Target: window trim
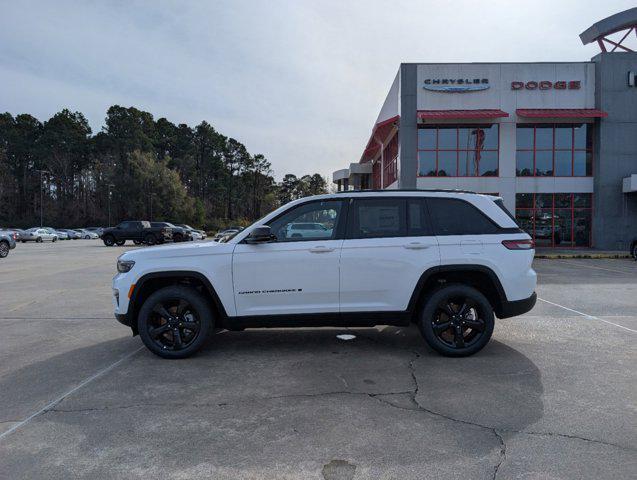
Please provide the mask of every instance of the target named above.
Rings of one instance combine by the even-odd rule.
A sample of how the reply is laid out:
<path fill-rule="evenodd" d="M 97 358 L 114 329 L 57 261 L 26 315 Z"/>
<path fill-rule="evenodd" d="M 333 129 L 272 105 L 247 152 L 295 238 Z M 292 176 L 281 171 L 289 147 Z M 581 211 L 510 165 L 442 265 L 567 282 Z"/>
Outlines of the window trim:
<path fill-rule="evenodd" d="M 420 148 L 417 137 L 416 141 L 416 174 L 417 178 L 499 178 L 500 176 L 499 159 L 500 161 L 499 149 L 501 141 L 500 123 L 494 122 L 492 123 L 481 123 L 465 124 L 461 123 L 455 124 L 433 124 L 419 125 L 417 129 L 417 136 L 419 130 L 435 129 L 436 133 L 436 143 L 435 148 Z M 466 152 L 477 151 L 477 149 L 460 148 L 459 143 L 459 128 L 468 128 L 493 127 L 494 125 L 497 129 L 497 148 L 481 149 L 480 152 L 496 152 L 497 166 L 496 164 L 497 175 L 458 175 L 460 158 L 459 152 Z M 456 175 L 451 175 L 439 176 L 439 152 L 456 152 Z M 439 133 L 440 127 L 454 127 L 456 131 L 456 149 L 439 148 Z M 435 175 L 424 175 L 420 173 L 420 164 L 419 162 L 420 152 L 435 152 L 436 162 Z"/>

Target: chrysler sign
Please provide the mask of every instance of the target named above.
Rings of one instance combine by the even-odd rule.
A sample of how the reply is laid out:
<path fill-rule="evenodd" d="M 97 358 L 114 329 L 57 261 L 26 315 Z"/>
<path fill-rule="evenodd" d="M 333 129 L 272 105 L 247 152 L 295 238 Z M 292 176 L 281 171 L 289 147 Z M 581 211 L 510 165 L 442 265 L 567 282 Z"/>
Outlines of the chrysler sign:
<path fill-rule="evenodd" d="M 456 79 L 438 78 L 434 79 L 430 78 L 424 80 L 423 88 L 427 90 L 449 93 L 460 93 L 485 90 L 490 87 L 488 79 L 483 79 L 477 78 L 473 79 L 463 78 Z"/>

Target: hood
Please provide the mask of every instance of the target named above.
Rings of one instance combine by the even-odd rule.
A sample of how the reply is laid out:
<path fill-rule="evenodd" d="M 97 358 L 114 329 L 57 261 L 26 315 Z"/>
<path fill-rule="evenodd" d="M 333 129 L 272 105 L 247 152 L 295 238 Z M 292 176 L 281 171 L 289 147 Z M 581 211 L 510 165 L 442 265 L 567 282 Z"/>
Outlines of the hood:
<path fill-rule="evenodd" d="M 222 244 L 214 242 L 196 243 L 190 243 L 171 244 L 167 244 L 141 248 L 123 253 L 119 258 L 123 260 L 143 261 L 157 259 L 180 258 L 198 256 L 226 254 L 231 254 L 234 248 L 234 244 Z"/>

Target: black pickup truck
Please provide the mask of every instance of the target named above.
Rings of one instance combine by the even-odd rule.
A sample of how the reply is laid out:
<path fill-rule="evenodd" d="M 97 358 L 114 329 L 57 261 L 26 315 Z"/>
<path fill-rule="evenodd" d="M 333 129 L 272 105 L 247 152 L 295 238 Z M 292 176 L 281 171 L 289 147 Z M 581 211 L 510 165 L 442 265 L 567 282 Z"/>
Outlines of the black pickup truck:
<path fill-rule="evenodd" d="M 105 228 L 100 236 L 106 246 L 123 245 L 127 240 L 131 240 L 136 244 L 144 243 L 148 245 L 160 244 L 172 240 L 172 229 L 164 226 L 154 227 L 147 221 L 125 221 L 112 228 Z"/>

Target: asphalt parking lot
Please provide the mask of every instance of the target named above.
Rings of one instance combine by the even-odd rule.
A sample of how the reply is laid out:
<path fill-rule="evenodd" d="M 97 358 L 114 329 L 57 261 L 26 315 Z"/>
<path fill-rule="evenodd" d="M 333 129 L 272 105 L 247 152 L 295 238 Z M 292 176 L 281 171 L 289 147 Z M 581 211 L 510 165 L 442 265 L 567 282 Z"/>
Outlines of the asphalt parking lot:
<path fill-rule="evenodd" d="M 183 361 L 166 361 L 153 356 L 112 317 L 110 286 L 117 256 L 127 248 L 106 248 L 98 241 L 79 241 L 19 245 L 0 266 L 0 478 L 184 478 L 297 479 L 550 478 L 571 479 L 634 478 L 637 471 L 637 263 L 629 260 L 537 260 L 539 302 L 533 311 L 521 317 L 499 321 L 491 343 L 478 355 L 463 359 L 442 358 L 426 348 L 416 328 L 261 330 L 219 333 L 204 354 Z M 342 332 L 357 336 L 346 342 L 335 337 Z"/>

